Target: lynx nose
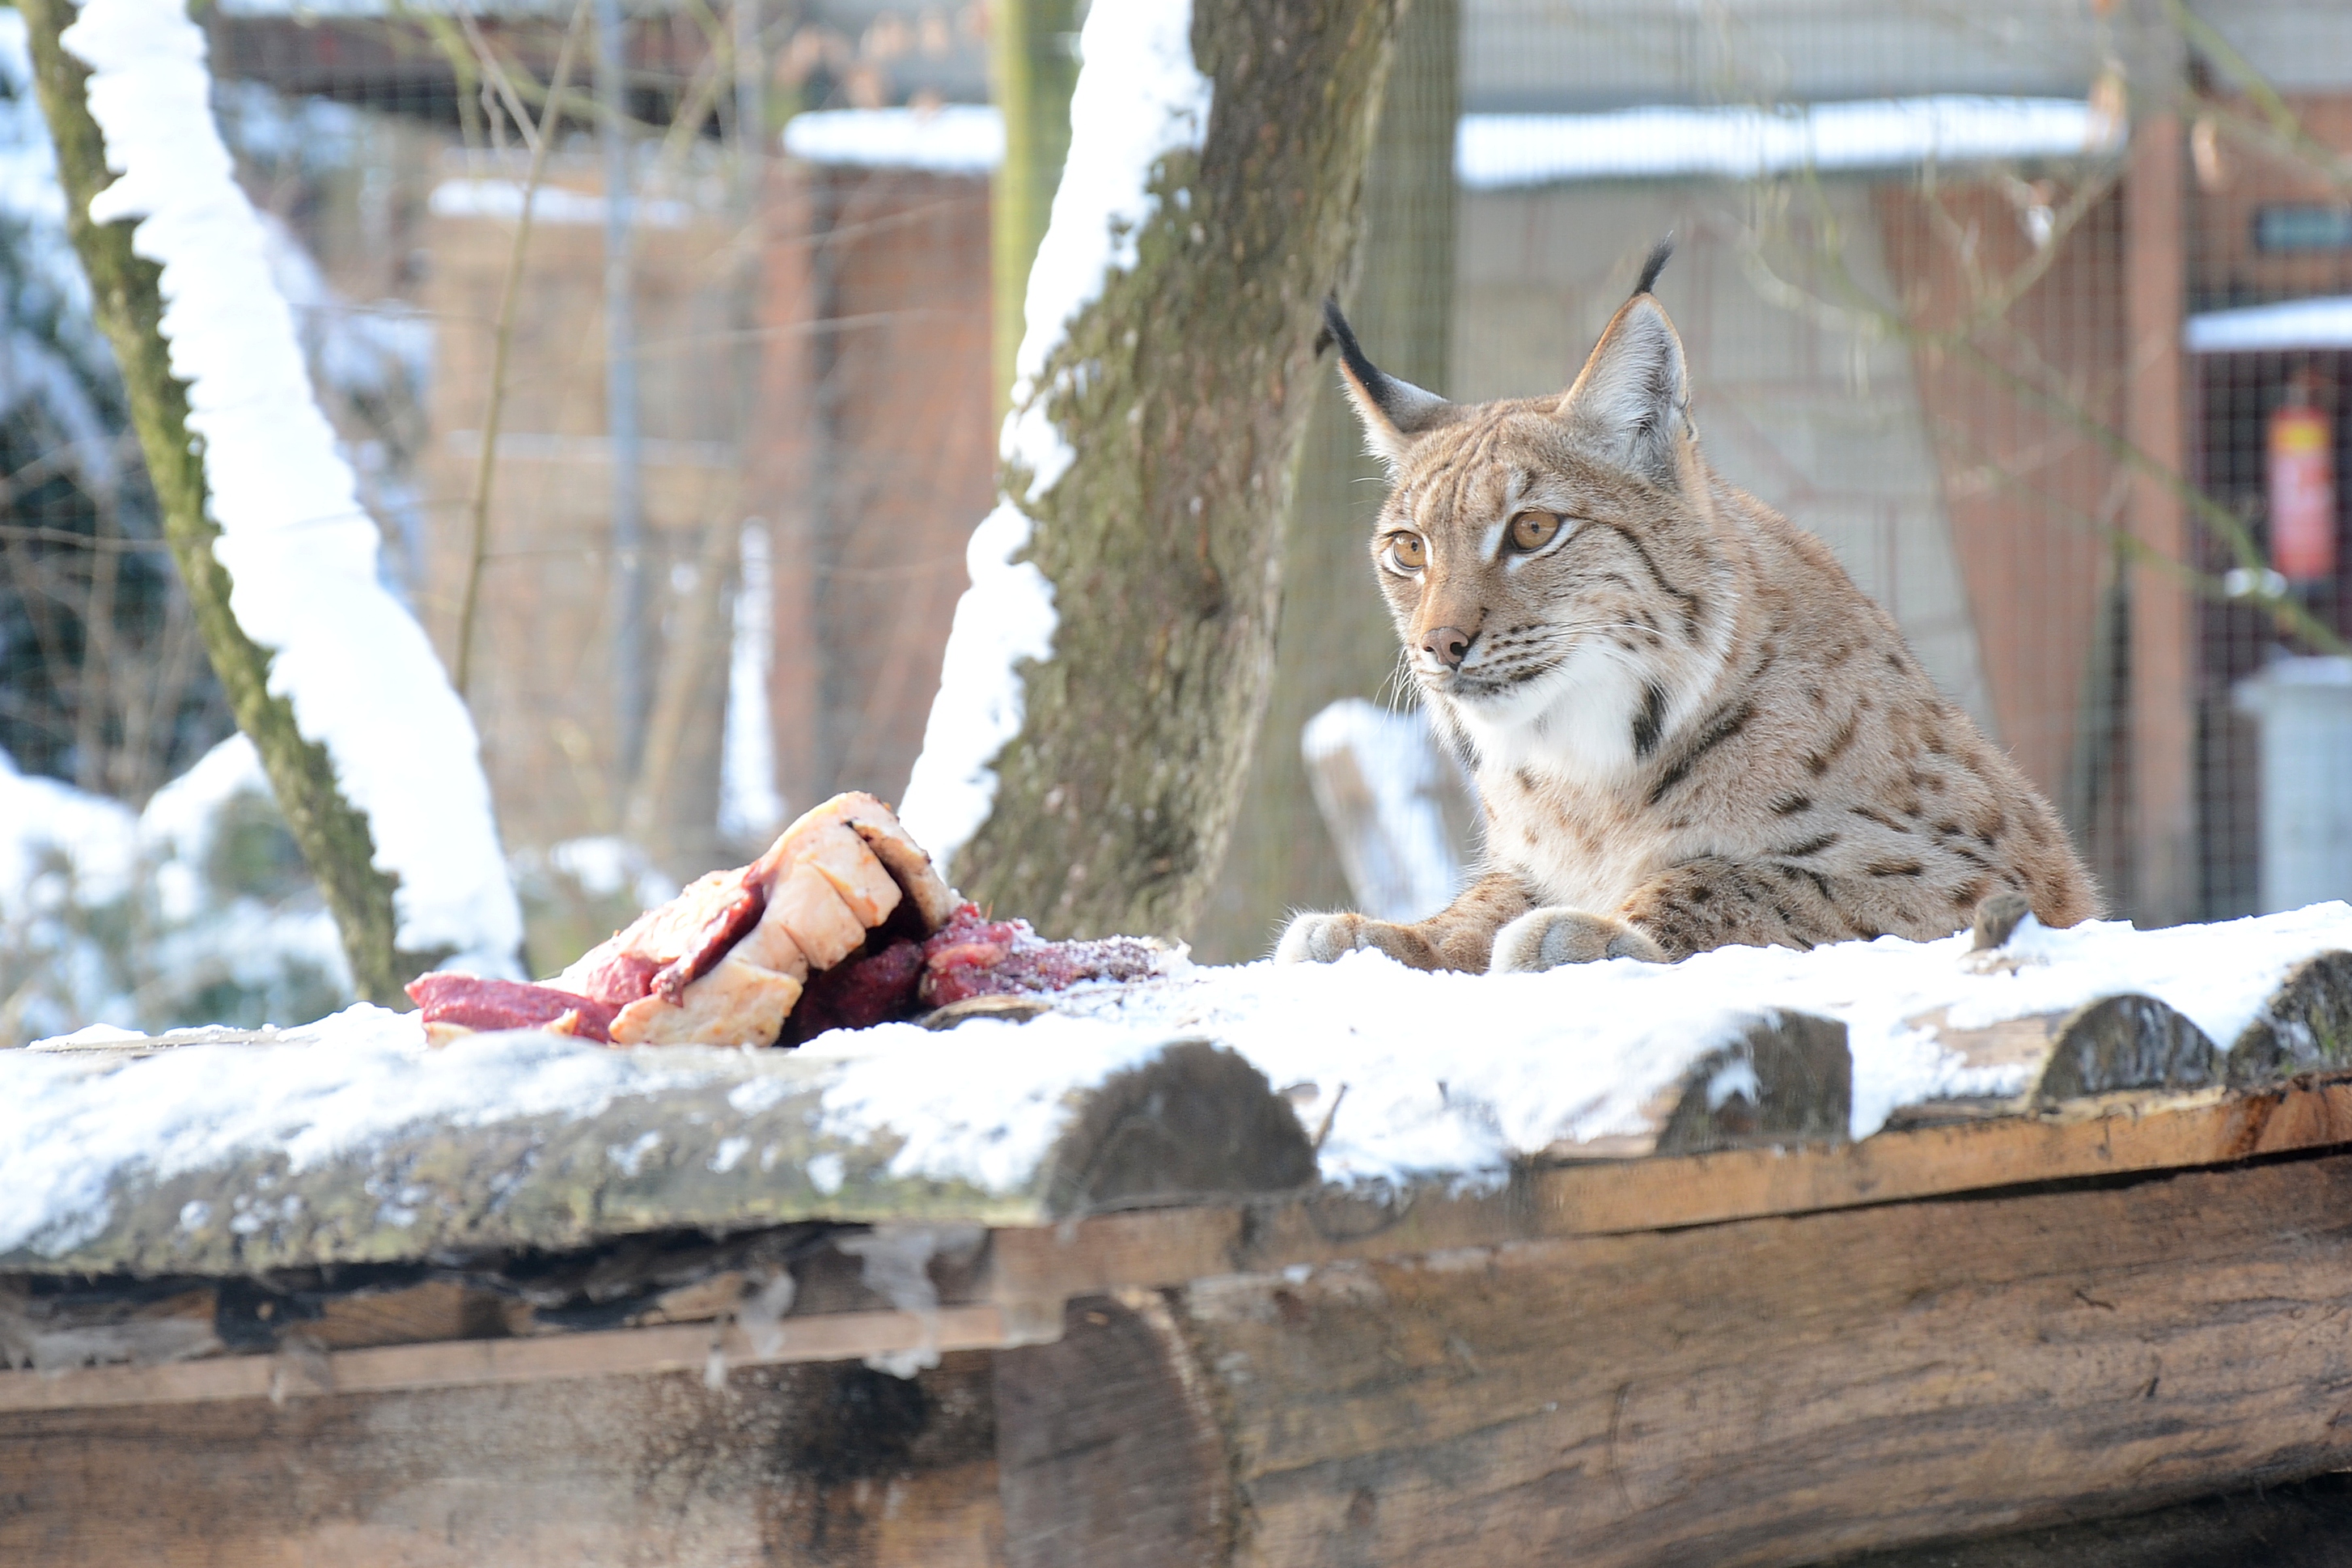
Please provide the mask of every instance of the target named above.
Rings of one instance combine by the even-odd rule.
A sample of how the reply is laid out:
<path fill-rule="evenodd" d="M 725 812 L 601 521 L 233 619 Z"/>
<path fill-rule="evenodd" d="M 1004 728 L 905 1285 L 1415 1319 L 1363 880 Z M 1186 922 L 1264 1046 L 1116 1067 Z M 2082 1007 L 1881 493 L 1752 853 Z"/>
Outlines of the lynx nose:
<path fill-rule="evenodd" d="M 1449 669 L 1459 668 L 1472 639 L 1471 635 L 1451 626 L 1433 628 L 1425 632 L 1421 641 L 1421 649 L 1435 658 Z"/>

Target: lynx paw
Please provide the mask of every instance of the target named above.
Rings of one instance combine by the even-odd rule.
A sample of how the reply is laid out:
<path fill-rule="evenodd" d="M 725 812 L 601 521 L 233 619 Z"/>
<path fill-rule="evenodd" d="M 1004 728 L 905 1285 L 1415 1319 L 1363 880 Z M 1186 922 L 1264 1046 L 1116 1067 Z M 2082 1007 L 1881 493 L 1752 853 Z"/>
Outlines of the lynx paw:
<path fill-rule="evenodd" d="M 1650 963 L 1668 963 L 1667 955 L 1658 944 L 1636 927 L 1613 919 L 1568 908 L 1538 909 L 1509 922 L 1496 933 L 1488 973 L 1493 973 L 1534 972 L 1610 958 L 1629 957 Z"/>
<path fill-rule="evenodd" d="M 1412 967 L 1436 967 L 1428 942 L 1410 928 L 1353 913 L 1307 913 L 1295 916 L 1278 942 L 1274 956 L 1276 963 L 1330 963 L 1354 950 L 1380 951 Z"/>

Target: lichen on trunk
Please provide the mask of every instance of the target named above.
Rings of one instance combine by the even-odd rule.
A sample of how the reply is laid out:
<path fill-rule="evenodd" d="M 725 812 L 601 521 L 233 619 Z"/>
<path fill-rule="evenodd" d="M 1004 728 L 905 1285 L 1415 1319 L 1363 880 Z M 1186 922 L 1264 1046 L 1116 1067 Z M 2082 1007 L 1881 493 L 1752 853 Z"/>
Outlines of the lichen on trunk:
<path fill-rule="evenodd" d="M 325 748 L 300 734 L 289 701 L 268 691 L 270 654 L 247 636 L 230 609 L 231 580 L 213 552 L 220 530 L 207 514 L 203 447 L 189 431 L 188 387 L 171 372 L 159 265 L 133 253 L 131 221 L 97 224 L 89 217 L 90 201 L 110 181 L 102 136 L 87 106 L 87 68 L 65 51 L 58 39 L 76 15 L 69 0 L 21 0 L 41 106 L 54 142 L 69 234 L 91 287 L 93 313 L 114 350 L 157 500 L 165 539 L 189 595 L 195 624 L 238 723 L 259 753 L 283 813 L 335 919 L 359 995 L 380 1005 L 406 1005 L 400 986 L 440 955 L 401 952 L 395 946 L 394 876 L 375 867 L 375 846 L 367 818 L 343 796 Z"/>
<path fill-rule="evenodd" d="M 1213 81 L 1213 104 L 1202 149 L 1169 154 L 1155 171 L 1156 206 L 1133 239 L 1135 256 L 1073 320 L 1029 387 L 1076 456 L 1057 480 L 1031 499 L 1031 475 L 1011 465 L 1003 488 L 1033 523 L 1026 556 L 1052 582 L 1057 621 L 1052 658 L 1025 666 L 1023 728 L 997 757 L 992 813 L 952 862 L 964 890 L 1000 910 L 1025 914 L 1054 934 L 1186 933 L 1220 868 L 1269 684 L 1278 592 L 1279 544 L 1316 381 L 1319 301 L 1340 279 L 1357 239 L 1361 188 L 1402 0 L 1197 0 L 1192 28 L 1193 62 Z"/>

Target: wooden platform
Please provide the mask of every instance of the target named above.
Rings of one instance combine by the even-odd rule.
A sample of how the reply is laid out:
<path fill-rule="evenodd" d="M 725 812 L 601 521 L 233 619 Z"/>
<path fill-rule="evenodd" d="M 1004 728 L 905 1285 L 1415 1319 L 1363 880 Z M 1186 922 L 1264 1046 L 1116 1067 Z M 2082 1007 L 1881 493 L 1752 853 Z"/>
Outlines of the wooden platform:
<path fill-rule="evenodd" d="M 911 1185 L 877 1159 L 823 1194 L 806 1174 L 830 1126 L 803 1115 L 835 1068 L 715 1054 L 708 1076 L 555 1128 L 441 1128 L 396 1143 L 407 1202 L 446 1212 L 405 1227 L 346 1220 L 225 1231 L 193 1210 L 264 1183 L 278 1213 L 358 1214 L 369 1163 L 259 1168 L 247 1157 L 119 1191 L 119 1203 L 60 1264 L 0 1258 L 0 1352 L 20 1371 L 0 1372 L 0 1560 L 64 1564 L 1191 1564 L 1805 1563 L 1936 1546 L 1990 1563 L 2012 1531 L 2079 1543 L 2070 1563 L 2159 1562 L 2091 1550 L 2148 1532 L 2045 1533 L 2352 1467 L 2352 960 L 2306 963 L 2226 1052 L 2156 1004 L 2125 997 L 1948 1041 L 1966 1054 L 2027 1064 L 2018 1094 L 1906 1107 L 1875 1137 L 1845 1140 L 1843 1036 L 1819 1018 L 1766 1016 L 1660 1098 L 1639 1148 L 1561 1147 L 1492 1183 L 1350 1194 L 1312 1184 L 1309 1134 L 1239 1058 L 1186 1041 L 1088 1089 L 1035 1169 L 993 1194 Z M 2260 1554 L 2275 1510 L 2171 1513 L 2224 1561 L 2325 1561 Z M 740 1127 L 791 1143 L 800 1168 L 730 1186 Z M 662 1129 L 673 1154 L 659 1169 L 609 1153 L 634 1126 Z M 2218 1547 L 2241 1517 L 2252 1557 Z"/>

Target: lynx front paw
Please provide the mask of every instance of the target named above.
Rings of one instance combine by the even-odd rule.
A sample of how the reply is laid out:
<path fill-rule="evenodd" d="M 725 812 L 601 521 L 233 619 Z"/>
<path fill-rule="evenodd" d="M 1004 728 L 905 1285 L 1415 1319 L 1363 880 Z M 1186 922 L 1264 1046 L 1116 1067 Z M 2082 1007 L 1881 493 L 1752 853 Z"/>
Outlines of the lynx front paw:
<path fill-rule="evenodd" d="M 1537 972 L 1570 964 L 1623 956 L 1658 963 L 1669 961 L 1662 947 L 1634 926 L 1613 919 L 1568 908 L 1538 909 L 1509 922 L 1496 933 L 1488 972 L 1492 973 Z"/>
<path fill-rule="evenodd" d="M 1278 942 L 1274 956 L 1276 963 L 1332 963 L 1351 951 L 1365 950 L 1381 952 L 1410 966 L 1425 969 L 1442 967 L 1427 940 L 1413 929 L 1353 913 L 1302 913 L 1292 920 Z"/>

